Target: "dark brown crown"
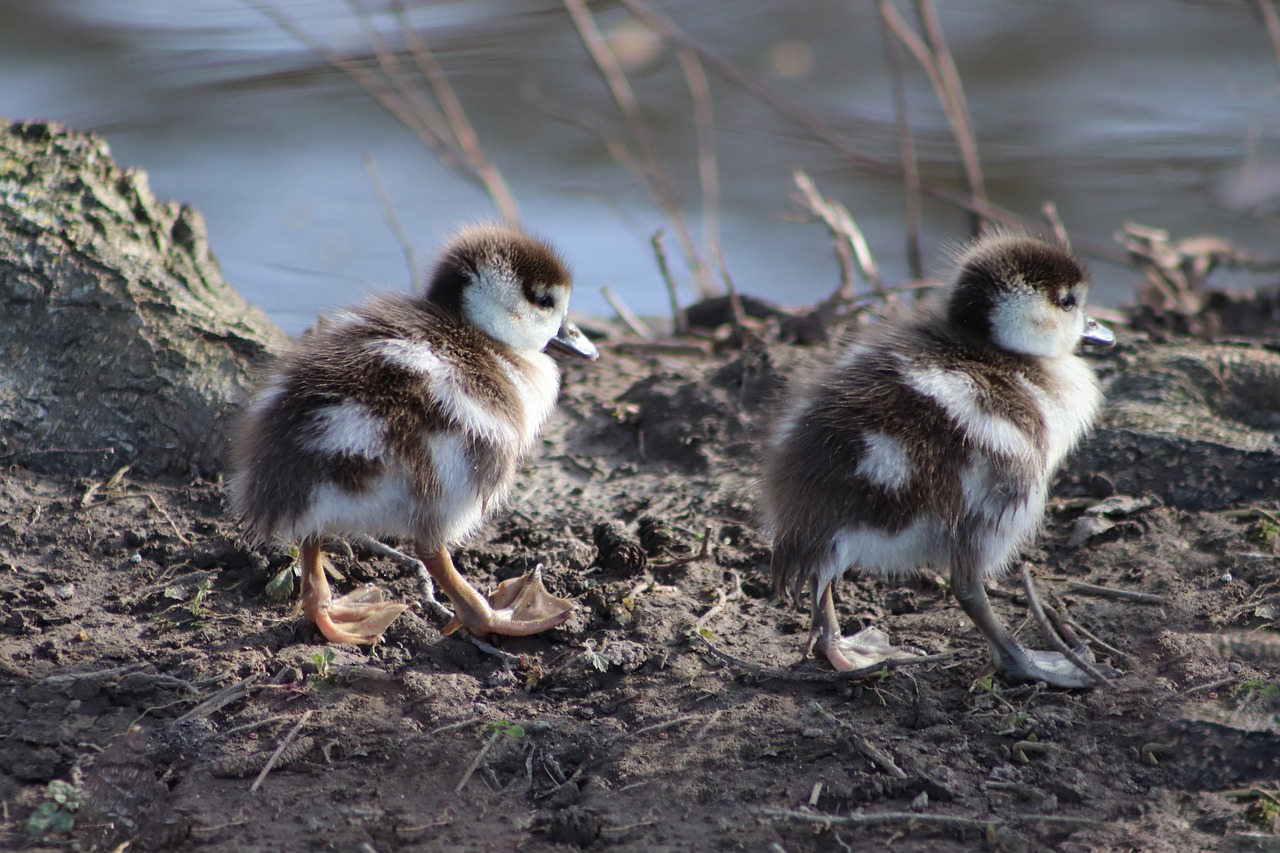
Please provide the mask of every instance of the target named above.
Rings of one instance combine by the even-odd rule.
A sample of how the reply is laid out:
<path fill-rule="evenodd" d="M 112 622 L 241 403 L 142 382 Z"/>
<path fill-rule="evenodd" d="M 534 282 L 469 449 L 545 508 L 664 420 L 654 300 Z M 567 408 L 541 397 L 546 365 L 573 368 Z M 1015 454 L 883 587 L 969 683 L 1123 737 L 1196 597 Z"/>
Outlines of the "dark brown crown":
<path fill-rule="evenodd" d="M 566 265 L 548 244 L 517 229 L 505 226 L 485 224 L 467 227 L 454 235 L 440 255 L 423 298 L 432 305 L 453 313 L 461 313 L 462 295 L 482 268 L 511 276 L 520 283 L 528 300 L 534 302 L 551 287 L 572 287 L 572 280 Z"/>
<path fill-rule="evenodd" d="M 1053 296 L 1058 289 L 1074 286 L 1088 277 L 1081 263 L 1067 250 L 1039 238 L 1019 233 L 1000 232 L 979 238 L 959 255 L 957 272 L 947 304 L 947 319 L 954 328 L 987 339 L 992 336 L 991 318 L 995 303 L 1001 294 L 1021 290 L 1037 290 Z"/>

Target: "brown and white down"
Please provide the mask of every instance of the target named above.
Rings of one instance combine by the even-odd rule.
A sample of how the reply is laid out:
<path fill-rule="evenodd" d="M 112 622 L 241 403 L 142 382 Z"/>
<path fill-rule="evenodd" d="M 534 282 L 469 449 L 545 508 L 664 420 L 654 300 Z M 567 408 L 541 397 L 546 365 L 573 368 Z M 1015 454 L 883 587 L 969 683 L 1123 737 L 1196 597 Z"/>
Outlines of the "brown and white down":
<path fill-rule="evenodd" d="M 454 568 L 448 548 L 472 534 L 508 491 L 521 460 L 528 454 L 557 399 L 560 376 L 555 361 L 542 351 L 549 346 L 592 360 L 596 349 L 566 317 L 573 282 L 563 262 L 547 244 L 512 228 L 480 224 L 459 230 L 443 250 L 426 289 L 419 295 L 385 295 L 337 315 L 297 342 L 275 365 L 246 409 L 234 443 L 234 473 L 227 483 L 232 507 L 254 543 L 276 538 L 300 544 L 301 608 L 331 643 L 374 643 L 408 604 L 386 601 L 379 590 L 368 587 L 334 600 L 326 578 L 319 545 L 323 536 L 361 534 L 409 539 L 457 614 L 446 633 L 461 625 L 474 634 L 528 635 L 549 629 L 567 620 L 573 605 L 548 593 L 537 572 L 505 582 L 488 601 Z"/>
<path fill-rule="evenodd" d="M 996 618 L 982 582 L 1005 571 L 1041 526 L 1050 479 L 1066 455 L 1089 430 L 1103 399 L 1094 373 L 1076 351 L 1081 342 L 1109 346 L 1115 336 L 1085 314 L 1086 272 L 1070 252 L 1031 236 L 1000 232 L 980 238 L 958 254 L 954 279 L 940 303 L 863 334 L 838 352 L 833 363 L 802 382 L 778 414 L 763 461 L 762 508 L 773 539 L 772 575 L 778 590 L 799 600 L 806 584 L 810 587 L 812 624 L 808 649 L 819 648 L 835 668 L 847 671 L 876 658 L 886 647 L 878 631 L 842 638 L 831 588 L 847 571 L 899 579 L 927 566 L 950 573 L 951 590 L 989 644 L 996 669 L 1011 681 L 1043 681 L 1059 687 L 1089 687 L 1093 680 L 1060 653 L 1026 650 Z"/>

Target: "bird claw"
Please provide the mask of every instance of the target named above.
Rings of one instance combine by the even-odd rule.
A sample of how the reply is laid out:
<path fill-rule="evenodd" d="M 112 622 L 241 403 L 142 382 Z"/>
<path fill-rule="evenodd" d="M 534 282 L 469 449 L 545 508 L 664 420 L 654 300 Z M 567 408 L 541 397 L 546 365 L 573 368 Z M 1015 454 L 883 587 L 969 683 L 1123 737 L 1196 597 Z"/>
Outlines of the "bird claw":
<path fill-rule="evenodd" d="M 911 647 L 901 647 L 892 645 L 887 634 L 874 626 L 868 626 L 852 636 L 838 636 L 833 640 L 828 640 L 825 636 L 817 639 L 816 645 L 825 655 L 833 667 L 839 671 L 850 671 L 870 667 L 891 659 L 924 655 L 924 651 Z"/>
<path fill-rule="evenodd" d="M 371 645 L 375 643 L 398 616 L 410 608 L 410 604 L 387 601 L 382 590 L 372 585 L 367 585 L 328 602 L 304 603 L 304 608 L 329 642 L 342 644 Z"/>
<path fill-rule="evenodd" d="M 501 582 L 488 598 L 489 606 L 486 612 L 472 614 L 471 624 L 465 624 L 457 615 L 442 629 L 445 636 L 464 626 L 472 635 L 481 636 L 492 633 L 509 636 L 526 636 L 543 632 L 566 622 L 574 609 L 569 600 L 555 596 L 546 589 L 542 581 L 542 567 L 538 566 L 528 574 Z"/>
<path fill-rule="evenodd" d="M 1016 660 L 1005 665 L 997 664 L 997 669 L 1006 680 L 1021 682 L 1043 681 L 1051 686 L 1065 689 L 1088 688 L 1099 686 L 1095 678 L 1087 672 L 1081 669 L 1067 657 L 1059 652 L 1022 649 L 1025 654 L 1025 660 Z M 1101 674 L 1108 677 L 1120 674 L 1115 669 L 1104 663 L 1097 662 L 1088 644 L 1083 644 L 1072 650 L 1077 657 L 1089 664 Z"/>

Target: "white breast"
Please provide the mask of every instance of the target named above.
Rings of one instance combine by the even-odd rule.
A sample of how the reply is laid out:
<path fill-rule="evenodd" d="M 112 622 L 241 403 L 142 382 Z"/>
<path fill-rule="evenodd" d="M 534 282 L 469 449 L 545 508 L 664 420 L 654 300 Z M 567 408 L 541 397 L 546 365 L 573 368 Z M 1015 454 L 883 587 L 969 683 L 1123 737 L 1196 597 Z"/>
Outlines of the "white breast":
<path fill-rule="evenodd" d="M 867 524 L 850 525 L 839 529 L 831 539 L 830 558 L 817 568 L 817 588 L 821 589 L 844 572 L 851 569 L 866 574 L 892 578 L 908 577 L 927 564 L 944 565 L 947 559 L 947 552 L 941 546 L 940 527 L 936 515 L 927 514 L 895 534 Z"/>
<path fill-rule="evenodd" d="M 1090 429 L 1100 409 L 1103 399 L 1101 390 L 1095 374 L 1084 359 L 1074 355 L 1048 361 L 1046 366 L 1054 381 L 1055 391 L 1048 393 L 1034 389 L 1045 416 L 1048 436 L 1047 468 L 1052 473 Z"/>
<path fill-rule="evenodd" d="M 519 445 L 521 454 L 528 452 L 555 405 L 558 396 L 560 375 L 555 361 L 545 353 L 534 351 L 524 351 L 515 353 L 513 362 L 503 359 L 503 367 L 515 390 L 519 400 L 522 416 L 519 427 L 520 437 Z"/>
<path fill-rule="evenodd" d="M 984 568 L 984 576 L 990 577 L 1002 573 L 1033 536 L 1042 523 L 1048 484 L 1047 470 L 1039 469 L 1040 476 L 1032 482 L 1025 483 L 1025 489 L 1010 494 L 1008 482 L 1002 483 L 992 462 L 980 452 L 973 452 L 960 475 L 962 494 L 968 514 L 966 522 L 970 527 L 963 532 L 979 553 L 979 562 Z"/>
<path fill-rule="evenodd" d="M 472 459 L 467 443 L 461 434 L 454 432 L 429 433 L 425 438 L 435 477 L 434 483 L 438 491 L 438 499 L 428 502 L 426 511 L 435 516 L 435 525 L 441 532 L 446 541 L 458 541 L 475 530 L 481 523 L 484 505 L 476 482 Z M 501 494 L 488 496 L 496 501 L 502 498 Z"/>

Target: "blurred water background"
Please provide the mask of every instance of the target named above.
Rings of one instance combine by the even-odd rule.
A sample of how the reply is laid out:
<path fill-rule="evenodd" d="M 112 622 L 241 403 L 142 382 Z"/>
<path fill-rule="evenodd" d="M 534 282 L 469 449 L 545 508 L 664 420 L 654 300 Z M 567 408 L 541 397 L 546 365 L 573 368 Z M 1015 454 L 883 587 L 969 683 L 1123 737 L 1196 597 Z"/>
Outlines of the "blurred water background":
<path fill-rule="evenodd" d="M 216 0 L 0 0 L 0 114 L 15 120 L 50 119 L 106 135 L 120 164 L 144 168 L 158 197 L 189 202 L 205 213 L 213 247 L 229 281 L 292 333 L 307 326 L 317 311 L 351 302 L 370 290 L 409 287 L 406 259 L 383 213 L 364 160 L 370 157 L 423 266 L 452 225 L 495 213 L 484 193 L 449 170 L 351 79 L 331 67 L 251 1 Z M 941 0 L 937 9 L 965 88 L 992 201 L 1034 220 L 1049 199 L 1074 237 L 1106 243 L 1127 220 L 1170 230 L 1174 238 L 1213 232 L 1260 256 L 1280 256 L 1280 72 L 1258 3 L 1249 0 Z M 409 0 L 409 17 L 455 86 L 484 147 L 514 189 L 528 227 L 553 240 L 576 270 L 578 311 L 611 314 L 599 290 L 606 283 L 641 314 L 665 315 L 668 301 L 648 240 L 667 220 L 638 182 L 611 159 L 601 136 L 624 133 L 617 109 L 562 5 L 548 0 Z M 708 70 L 722 195 L 720 210 L 725 262 L 741 291 L 796 305 L 822 299 L 838 284 L 830 239 L 821 225 L 805 221 L 792 198 L 791 171 L 801 167 L 855 216 L 890 281 L 908 278 L 902 181 L 863 171 L 759 98 Z M 888 161 L 899 155 L 886 43 L 874 3 L 843 0 L 667 0 L 654 4 L 697 44 L 739 65 L 833 129 L 847 144 Z M 685 210 L 696 232 L 701 208 L 691 101 L 676 57 L 613 3 L 595 3 L 591 10 L 624 64 L 662 159 L 676 176 Z M 398 19 L 376 0 L 262 0 L 324 43 L 350 56 L 368 56 L 370 25 L 394 38 Z M 903 59 L 908 113 L 925 177 L 961 189 L 964 180 L 946 118 L 919 64 Z M 953 204 L 926 201 L 923 238 L 927 259 L 936 260 L 941 242 L 966 238 L 971 220 Z M 1093 258 L 1095 301 L 1113 306 L 1130 298 L 1138 272 Z M 682 283 L 688 279 L 671 237 L 666 241 Z M 914 21 L 912 4 L 898 0 L 903 17 Z"/>

